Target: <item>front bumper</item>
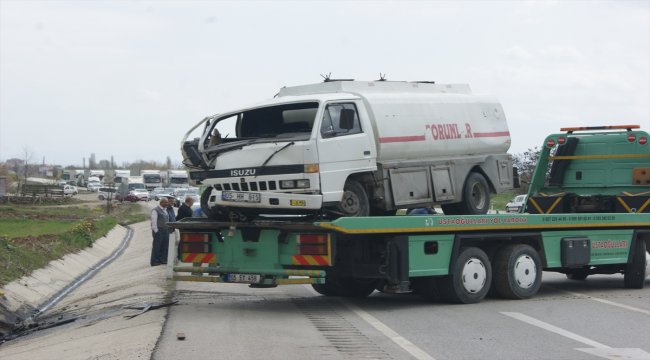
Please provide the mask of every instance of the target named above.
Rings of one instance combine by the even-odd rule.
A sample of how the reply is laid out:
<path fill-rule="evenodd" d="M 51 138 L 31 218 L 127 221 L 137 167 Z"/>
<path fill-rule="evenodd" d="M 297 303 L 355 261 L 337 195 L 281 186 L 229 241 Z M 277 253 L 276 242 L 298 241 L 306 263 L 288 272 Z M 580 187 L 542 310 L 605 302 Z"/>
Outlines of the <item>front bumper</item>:
<path fill-rule="evenodd" d="M 222 196 L 223 191 L 213 189 L 207 203 L 211 208 L 216 206 L 234 208 L 261 209 L 278 209 L 295 211 L 306 210 L 318 210 L 322 209 L 323 199 L 322 195 L 285 193 L 271 192 L 249 192 L 260 195 L 260 202 L 241 202 L 224 200 Z"/>

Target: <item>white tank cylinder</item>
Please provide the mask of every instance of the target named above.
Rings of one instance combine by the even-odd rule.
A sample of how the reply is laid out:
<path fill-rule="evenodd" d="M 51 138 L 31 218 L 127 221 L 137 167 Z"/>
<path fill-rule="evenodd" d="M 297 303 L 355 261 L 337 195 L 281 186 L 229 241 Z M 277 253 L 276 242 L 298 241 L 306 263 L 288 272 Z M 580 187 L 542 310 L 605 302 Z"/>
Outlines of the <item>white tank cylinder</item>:
<path fill-rule="evenodd" d="M 421 159 L 437 157 L 483 154 L 502 154 L 507 152 L 511 143 L 510 135 L 502 107 L 495 99 L 487 97 L 468 94 L 430 93 L 371 93 L 362 95 L 373 120 L 375 139 L 378 150 L 377 162 L 405 159 Z"/>

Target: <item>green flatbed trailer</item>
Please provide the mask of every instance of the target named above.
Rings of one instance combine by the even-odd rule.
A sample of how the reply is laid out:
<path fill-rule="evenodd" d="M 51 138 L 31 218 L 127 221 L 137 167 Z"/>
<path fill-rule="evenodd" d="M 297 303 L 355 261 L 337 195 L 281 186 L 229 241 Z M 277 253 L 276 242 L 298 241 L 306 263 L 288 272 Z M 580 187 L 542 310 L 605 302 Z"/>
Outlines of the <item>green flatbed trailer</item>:
<path fill-rule="evenodd" d="M 193 218 L 170 224 L 180 231 L 180 260 L 188 266 L 174 266 L 176 280 L 216 282 L 247 283 L 254 287 L 269 287 L 285 284 L 312 284 L 315 290 L 323 295 L 364 297 L 376 290 L 388 292 L 415 292 L 429 299 L 442 298 L 452 302 L 477 303 L 490 292 L 511 299 L 530 298 L 540 289 L 543 270 L 565 273 L 570 279 L 581 280 L 592 274 L 623 274 L 626 288 L 643 288 L 647 271 L 646 252 L 650 252 L 650 147 L 647 134 L 635 125 L 561 129 L 567 133 L 549 135 L 546 139 L 527 194 L 528 201 L 522 213 L 486 215 L 433 215 L 341 218 L 330 222 L 301 222 L 262 220 L 244 223 L 224 222 Z"/>
<path fill-rule="evenodd" d="M 646 249 L 650 249 L 650 214 L 597 213 L 551 215 L 512 214 L 441 216 L 442 215 L 341 218 L 331 222 L 300 223 L 281 221 L 259 221 L 247 223 L 228 223 L 192 218 L 171 224 L 180 230 L 181 258 L 188 266 L 174 266 L 175 280 L 217 282 L 247 283 L 254 287 L 269 287 L 285 284 L 313 284 L 315 290 L 324 295 L 359 297 L 367 296 L 376 289 L 388 292 L 415 292 L 429 299 L 442 298 L 450 302 L 473 303 L 481 301 L 490 290 L 505 298 L 520 299 L 532 297 L 540 288 L 542 271 L 562 272 L 574 279 L 583 279 L 592 274 L 623 273 L 625 286 L 629 288 L 643 288 L 646 275 Z"/>

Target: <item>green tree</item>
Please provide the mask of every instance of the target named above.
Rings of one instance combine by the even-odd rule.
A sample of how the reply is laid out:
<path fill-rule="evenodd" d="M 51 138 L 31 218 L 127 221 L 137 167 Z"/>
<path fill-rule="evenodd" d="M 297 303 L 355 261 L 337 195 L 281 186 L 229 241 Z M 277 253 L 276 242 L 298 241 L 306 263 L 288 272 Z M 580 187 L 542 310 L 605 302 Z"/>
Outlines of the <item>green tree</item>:
<path fill-rule="evenodd" d="M 517 168 L 521 186 L 520 188 L 521 192 L 526 192 L 529 185 L 532 179 L 533 174 L 541 153 L 541 149 L 538 147 L 533 147 L 535 148 L 530 148 L 525 152 L 513 155 L 513 165 Z"/>

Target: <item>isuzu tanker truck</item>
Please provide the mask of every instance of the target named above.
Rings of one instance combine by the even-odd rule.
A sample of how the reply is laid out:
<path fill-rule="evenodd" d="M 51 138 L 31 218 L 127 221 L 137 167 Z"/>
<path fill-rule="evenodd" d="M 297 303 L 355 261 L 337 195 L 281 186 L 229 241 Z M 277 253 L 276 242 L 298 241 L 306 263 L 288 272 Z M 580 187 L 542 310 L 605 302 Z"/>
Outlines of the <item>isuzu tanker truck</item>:
<path fill-rule="evenodd" d="M 387 215 L 400 208 L 440 205 L 446 214 L 486 214 L 490 205 L 490 194 L 512 189 L 514 182 L 511 156 L 507 154 L 511 141 L 508 127 L 502 107 L 496 99 L 490 96 L 473 94 L 468 85 L 438 84 L 426 82 L 356 81 L 328 80 L 322 83 L 282 88 L 274 98 L 252 106 L 231 110 L 207 117 L 190 129 L 181 143 L 185 166 L 190 169 L 190 178 L 205 186 L 201 201 L 203 212 L 213 219 L 246 221 L 260 214 L 317 214 L 327 217 Z M 190 139 L 191 134 L 199 131 L 201 136 Z"/>

